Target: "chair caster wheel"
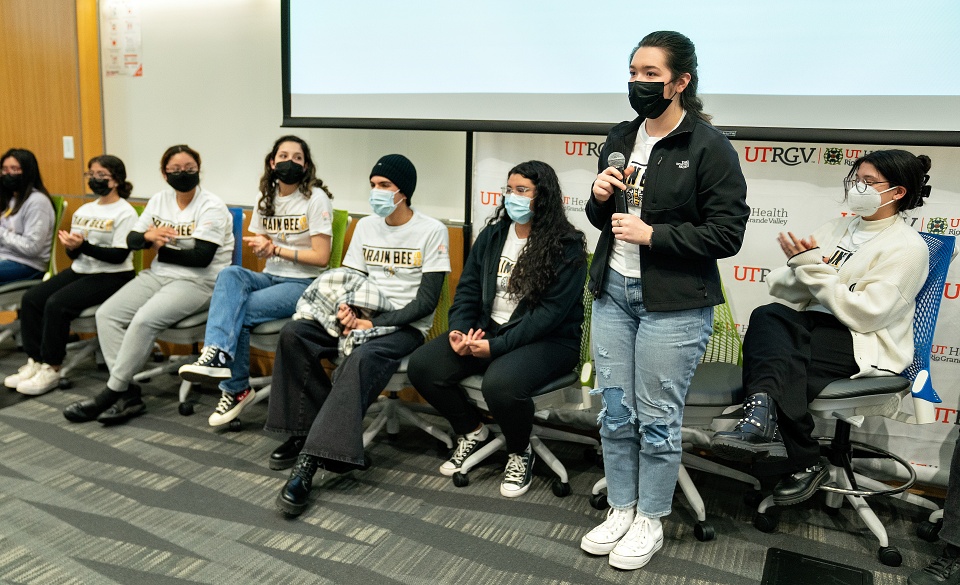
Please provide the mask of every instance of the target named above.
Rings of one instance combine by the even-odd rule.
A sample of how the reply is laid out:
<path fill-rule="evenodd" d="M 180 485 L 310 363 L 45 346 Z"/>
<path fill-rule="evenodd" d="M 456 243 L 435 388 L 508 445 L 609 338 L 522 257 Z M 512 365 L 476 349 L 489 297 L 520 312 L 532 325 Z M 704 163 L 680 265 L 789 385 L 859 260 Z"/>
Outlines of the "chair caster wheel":
<path fill-rule="evenodd" d="M 709 522 L 698 522 L 694 527 L 694 534 L 697 540 L 701 542 L 709 541 L 715 539 L 715 529 Z"/>
<path fill-rule="evenodd" d="M 598 510 L 603 510 L 608 507 L 608 503 L 606 494 L 602 493 L 592 494 L 589 499 L 590 506 Z"/>
<path fill-rule="evenodd" d="M 68 390 L 72 388 L 73 384 L 71 380 L 67 378 L 60 378 L 58 385 L 59 390 Z"/>
<path fill-rule="evenodd" d="M 234 419 L 228 422 L 228 432 L 240 432 L 243 428 L 243 423 L 238 419 Z"/>
<path fill-rule="evenodd" d="M 743 500 L 746 505 L 752 508 L 758 508 L 764 497 L 762 493 L 758 490 L 752 490 L 745 493 Z"/>
<path fill-rule="evenodd" d="M 559 478 L 553 481 L 551 485 L 551 489 L 556 497 L 565 497 L 571 494 L 571 487 L 569 483 L 565 483 L 559 480 Z"/>
<path fill-rule="evenodd" d="M 754 526 L 762 532 L 771 533 L 775 531 L 779 522 L 773 515 L 765 513 L 757 513 L 754 518 Z"/>
<path fill-rule="evenodd" d="M 386 439 L 391 442 L 395 442 L 398 441 L 400 434 L 399 432 L 387 432 L 386 435 Z"/>
<path fill-rule="evenodd" d="M 469 478 L 465 473 L 457 472 L 452 476 L 454 485 L 459 488 L 469 485 Z"/>
<path fill-rule="evenodd" d="M 886 547 L 880 547 L 878 551 L 878 559 L 882 564 L 893 567 L 899 567 L 902 563 L 902 558 L 901 554 L 897 548 L 888 546 Z"/>
<path fill-rule="evenodd" d="M 194 404 L 191 402 L 184 402 L 179 404 L 178 409 L 179 414 L 183 416 L 190 416 L 194 414 Z"/>
<path fill-rule="evenodd" d="M 928 542 L 936 542 L 939 538 L 939 534 L 943 523 L 942 519 L 934 523 L 925 520 L 920 523 L 917 528 L 917 533 L 918 537 Z"/>

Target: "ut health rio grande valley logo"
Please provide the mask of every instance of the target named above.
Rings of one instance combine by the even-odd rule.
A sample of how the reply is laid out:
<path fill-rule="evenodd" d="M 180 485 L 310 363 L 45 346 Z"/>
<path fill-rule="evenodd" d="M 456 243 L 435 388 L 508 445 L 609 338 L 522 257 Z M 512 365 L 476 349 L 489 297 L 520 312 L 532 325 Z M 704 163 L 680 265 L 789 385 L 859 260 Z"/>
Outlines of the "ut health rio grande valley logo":
<path fill-rule="evenodd" d="M 929 219 L 926 226 L 926 230 L 928 233 L 941 235 L 946 234 L 948 227 L 947 219 L 942 217 L 934 217 Z"/>
<path fill-rule="evenodd" d="M 825 148 L 823 152 L 823 163 L 829 165 L 840 165 L 843 163 L 844 157 L 843 149 L 835 147 Z"/>

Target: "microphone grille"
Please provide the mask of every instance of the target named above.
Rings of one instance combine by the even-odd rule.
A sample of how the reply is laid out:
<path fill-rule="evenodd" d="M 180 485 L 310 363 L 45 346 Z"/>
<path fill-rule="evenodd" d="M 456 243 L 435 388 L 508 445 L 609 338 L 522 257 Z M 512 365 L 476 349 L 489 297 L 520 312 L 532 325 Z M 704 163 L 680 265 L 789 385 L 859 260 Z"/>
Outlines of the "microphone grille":
<path fill-rule="evenodd" d="M 623 154 L 619 152 L 611 152 L 607 157 L 607 164 L 616 168 L 620 170 L 624 169 L 626 164 L 626 160 Z"/>

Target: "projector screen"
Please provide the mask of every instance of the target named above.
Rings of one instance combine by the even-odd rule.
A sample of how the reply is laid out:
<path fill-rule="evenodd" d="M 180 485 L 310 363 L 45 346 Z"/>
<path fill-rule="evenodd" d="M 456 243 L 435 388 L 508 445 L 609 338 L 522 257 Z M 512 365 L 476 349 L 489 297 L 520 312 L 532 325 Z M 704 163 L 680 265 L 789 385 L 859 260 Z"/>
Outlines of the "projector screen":
<path fill-rule="evenodd" d="M 960 54 L 960 2 L 946 0 L 845 2 L 810 0 L 802 3 L 749 0 L 687 0 L 681 3 L 609 0 L 597 4 L 574 0 L 487 0 L 483 2 L 370 0 L 353 3 L 283 0 L 284 103 L 285 125 L 516 132 L 567 132 L 604 133 L 610 124 L 634 117 L 626 98 L 630 51 L 646 33 L 656 30 L 677 30 L 689 36 L 697 46 L 701 95 L 716 124 L 741 139 L 774 129 L 788 129 L 800 139 L 824 138 L 838 130 L 860 130 L 886 144 L 925 136 L 925 142 L 960 145 L 960 79 L 953 59 Z"/>

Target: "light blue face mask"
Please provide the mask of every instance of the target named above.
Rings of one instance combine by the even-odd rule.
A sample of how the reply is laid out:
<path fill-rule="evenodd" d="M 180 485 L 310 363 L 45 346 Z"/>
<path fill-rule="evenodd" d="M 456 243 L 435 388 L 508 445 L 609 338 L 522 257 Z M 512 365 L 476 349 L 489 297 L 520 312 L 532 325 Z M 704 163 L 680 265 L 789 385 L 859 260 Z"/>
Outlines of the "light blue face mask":
<path fill-rule="evenodd" d="M 391 191 L 379 189 L 372 189 L 370 193 L 369 202 L 374 213 L 383 218 L 388 217 L 396 208 L 398 203 L 394 202 L 394 196 L 400 191 Z"/>
<path fill-rule="evenodd" d="M 533 200 L 529 198 L 511 193 L 505 196 L 505 206 L 508 216 L 515 222 L 519 224 L 525 224 L 529 222 L 533 214 L 531 206 Z"/>

